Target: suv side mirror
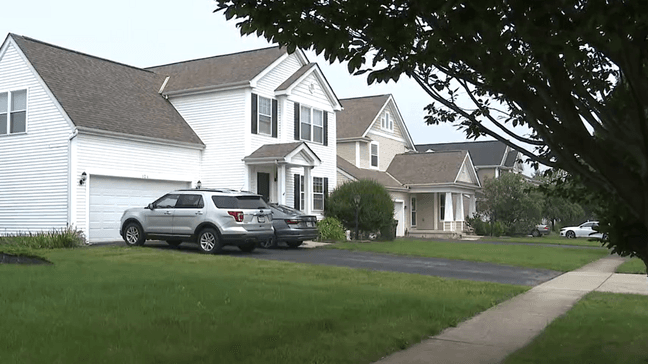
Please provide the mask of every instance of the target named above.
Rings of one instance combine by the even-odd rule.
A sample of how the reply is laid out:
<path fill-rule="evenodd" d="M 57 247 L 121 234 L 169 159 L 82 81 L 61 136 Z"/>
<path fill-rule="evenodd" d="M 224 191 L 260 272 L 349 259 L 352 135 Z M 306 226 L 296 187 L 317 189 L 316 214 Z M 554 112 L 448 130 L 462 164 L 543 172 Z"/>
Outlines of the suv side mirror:
<path fill-rule="evenodd" d="M 154 210 L 154 206 L 153 203 L 149 203 L 146 208 L 152 210 Z"/>

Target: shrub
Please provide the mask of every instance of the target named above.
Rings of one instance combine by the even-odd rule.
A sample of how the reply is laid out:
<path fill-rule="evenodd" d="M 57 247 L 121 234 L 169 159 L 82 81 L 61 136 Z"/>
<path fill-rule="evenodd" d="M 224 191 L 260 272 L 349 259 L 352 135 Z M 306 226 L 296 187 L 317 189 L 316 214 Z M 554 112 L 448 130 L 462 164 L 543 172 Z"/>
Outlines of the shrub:
<path fill-rule="evenodd" d="M 380 231 L 380 235 L 379 240 L 386 241 L 392 241 L 395 239 L 398 220 L 394 220 L 393 219 L 392 224 L 383 226 Z"/>
<path fill-rule="evenodd" d="M 355 220 L 356 206 L 354 200 L 354 196 L 360 196 L 360 200 L 358 208 L 358 222 L 359 230 L 367 232 L 378 232 L 384 227 L 392 225 L 394 206 L 390 196 L 386 189 L 376 181 L 368 180 L 360 180 L 345 183 L 337 187 L 330 195 L 328 199 L 328 203 L 325 208 L 325 216 L 337 218 L 345 228 L 354 231 L 355 229 Z"/>
<path fill-rule="evenodd" d="M 80 246 L 85 243 L 85 237 L 82 231 L 73 227 L 69 227 L 64 229 L 55 229 L 50 231 L 44 232 L 22 234 L 0 237 L 0 243 L 28 248 L 37 249 L 71 248 Z"/>
<path fill-rule="evenodd" d="M 490 235 L 490 228 L 488 222 L 483 221 L 480 216 L 476 216 L 474 217 L 467 217 L 466 220 L 467 225 L 473 228 L 476 235 L 484 236 L 486 235 Z"/>
<path fill-rule="evenodd" d="M 318 240 L 323 241 L 329 240 L 342 241 L 346 240 L 345 230 L 341 222 L 337 219 L 333 217 L 326 217 L 326 218 L 318 222 L 317 225 L 319 235 Z"/>

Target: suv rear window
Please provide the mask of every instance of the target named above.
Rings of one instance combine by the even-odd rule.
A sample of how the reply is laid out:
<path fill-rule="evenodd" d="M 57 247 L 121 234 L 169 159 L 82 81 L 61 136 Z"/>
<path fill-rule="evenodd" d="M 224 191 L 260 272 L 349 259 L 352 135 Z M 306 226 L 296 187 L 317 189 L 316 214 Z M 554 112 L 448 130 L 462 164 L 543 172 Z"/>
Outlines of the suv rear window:
<path fill-rule="evenodd" d="M 248 209 L 266 209 L 269 207 L 262 198 L 261 196 L 212 196 L 212 200 L 218 208 Z"/>

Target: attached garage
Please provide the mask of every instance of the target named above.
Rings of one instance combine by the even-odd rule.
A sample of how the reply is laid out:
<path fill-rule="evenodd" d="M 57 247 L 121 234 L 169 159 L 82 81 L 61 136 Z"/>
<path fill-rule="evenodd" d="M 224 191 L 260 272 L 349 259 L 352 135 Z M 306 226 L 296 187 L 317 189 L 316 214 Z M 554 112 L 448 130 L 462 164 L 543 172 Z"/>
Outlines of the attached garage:
<path fill-rule="evenodd" d="M 89 233 L 88 239 L 92 243 L 122 240 L 119 232 L 121 216 L 126 209 L 134 207 L 144 207 L 166 193 L 171 191 L 190 187 L 190 181 L 171 181 L 101 176 L 94 175 L 89 180 Z"/>

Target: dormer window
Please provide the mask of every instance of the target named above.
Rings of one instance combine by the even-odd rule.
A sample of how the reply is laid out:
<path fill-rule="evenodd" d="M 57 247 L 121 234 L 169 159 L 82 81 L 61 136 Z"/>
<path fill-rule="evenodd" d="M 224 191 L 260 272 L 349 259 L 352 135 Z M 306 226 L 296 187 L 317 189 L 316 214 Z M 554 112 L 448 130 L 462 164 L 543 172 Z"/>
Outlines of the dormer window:
<path fill-rule="evenodd" d="M 378 152 L 379 150 L 379 146 L 377 142 L 371 142 L 370 147 L 370 155 L 371 161 L 370 159 L 370 164 L 372 168 L 378 168 L 379 162 Z"/>
<path fill-rule="evenodd" d="M 394 129 L 393 120 L 390 116 L 389 112 L 385 112 L 382 117 L 381 120 L 381 128 L 384 130 L 393 131 Z"/>

